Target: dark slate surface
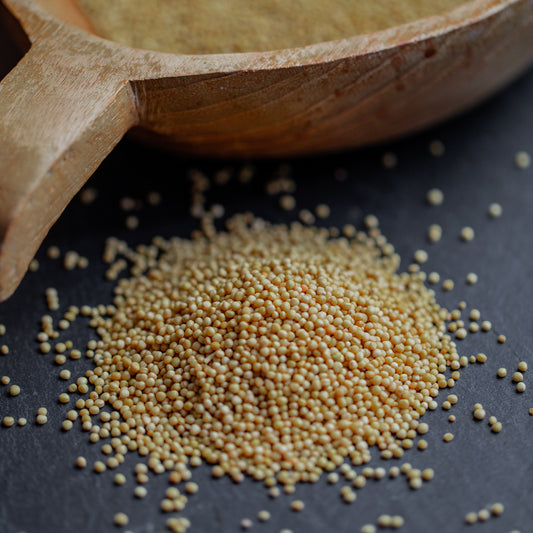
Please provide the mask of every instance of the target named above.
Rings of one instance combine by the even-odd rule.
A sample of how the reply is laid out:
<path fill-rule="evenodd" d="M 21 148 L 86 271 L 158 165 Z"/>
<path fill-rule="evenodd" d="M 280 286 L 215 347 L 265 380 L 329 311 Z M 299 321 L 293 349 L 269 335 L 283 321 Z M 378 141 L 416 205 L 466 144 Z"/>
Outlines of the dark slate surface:
<path fill-rule="evenodd" d="M 533 531 L 533 456 L 531 450 L 533 419 L 527 412 L 533 405 L 531 373 L 526 373 L 527 392 L 517 395 L 510 377 L 520 359 L 533 366 L 533 242 L 533 167 L 523 172 L 513 165 L 514 154 L 521 149 L 533 151 L 533 71 L 498 96 L 466 115 L 433 130 L 385 147 L 290 161 L 298 187 L 296 195 L 299 208 L 311 208 L 324 201 L 333 209 L 327 225 L 361 224 L 362 214 L 373 213 L 380 218 L 382 229 L 401 254 L 405 268 L 415 250 L 422 247 L 430 252 L 426 269 L 454 279 L 457 287 L 449 294 L 437 289 L 438 301 L 449 309 L 464 299 L 495 325 L 491 333 L 472 335 L 458 344 L 461 354 L 487 353 L 489 361 L 466 368 L 453 392 L 459 395 L 459 402 L 451 411 L 458 419 L 453 425 L 447 420 L 450 413 L 439 409 L 424 416 L 430 427 L 427 451 L 410 450 L 403 458 L 418 468 L 434 467 L 437 476 L 418 491 L 410 490 L 404 478 L 368 482 L 353 505 L 345 505 L 338 495 L 343 482 L 331 487 L 324 479 L 313 485 L 299 485 L 295 495 L 270 500 L 262 484 L 247 480 L 238 486 L 226 479 L 212 480 L 206 467 L 193 471 L 201 490 L 191 498 L 184 514 L 193 522 L 192 532 L 238 531 L 242 517 L 254 518 L 253 531 L 276 532 L 287 527 L 297 533 L 354 532 L 383 513 L 404 515 L 406 532 L 507 532 L 516 529 L 524 533 Z M 132 453 L 118 470 L 126 475 L 129 483 L 119 488 L 113 484 L 114 471 L 98 475 L 89 468 L 81 472 L 74 467 L 75 457 L 83 454 L 91 463 L 101 457 L 100 444 L 91 444 L 78 425 L 66 434 L 59 427 L 67 408 L 56 401 L 66 387 L 51 356 L 40 355 L 35 338 L 45 307 L 44 289 L 52 285 L 58 289 L 63 312 L 69 305 L 109 303 L 113 284 L 103 281 L 104 267 L 100 259 L 105 238 L 112 234 L 133 244 L 147 242 L 155 235 L 186 235 L 197 226 L 189 216 L 187 169 L 194 165 L 208 173 L 225 166 L 238 167 L 242 162 L 192 161 L 168 155 L 125 141 L 113 152 L 89 182 L 101 193 L 93 206 L 86 206 L 74 199 L 48 237 L 39 255 L 40 271 L 28 274 L 16 294 L 0 306 L 0 320 L 9 330 L 1 340 L 10 346 L 10 354 L 0 357 L 0 375 L 8 375 L 23 388 L 19 397 L 10 398 L 6 386 L 0 386 L 0 415 L 27 416 L 27 427 L 0 428 L 0 533 L 87 533 L 115 531 L 111 517 L 120 510 L 130 515 L 130 529 L 136 533 L 158 533 L 164 531 L 165 518 L 158 506 L 168 484 L 164 475 L 150 480 L 148 498 L 135 501 L 133 467 L 138 460 Z M 249 209 L 275 222 L 292 220 L 264 190 L 266 180 L 280 164 L 276 161 L 254 161 L 258 177 L 248 186 L 235 181 L 225 188 L 214 187 L 208 199 L 225 204 L 228 214 Z M 141 224 L 134 233 L 123 228 L 125 215 L 117 206 L 122 195 L 143 199 L 148 191 L 159 190 L 165 199 L 159 208 L 147 207 L 138 212 Z M 43 253 L 52 243 L 63 250 L 74 249 L 90 258 L 89 269 L 67 272 Z M 464 514 L 498 501 L 505 505 L 504 516 L 471 526 L 464 524 Z M 473 403 L 482 402 L 487 412 L 503 422 L 504 430 L 498 435 L 492 434 L 486 422 L 472 420 Z M 84 320 L 78 320 L 65 336 L 82 346 L 95 335 Z M 424 196 L 430 187 L 441 187 L 446 199 L 442 207 L 429 207 Z M 445 228 L 442 242 L 430 246 L 426 240 L 426 227 L 437 222 Z M 438 159 L 428 155 L 427 144 L 433 137 L 444 140 L 446 155 Z M 397 152 L 400 164 L 393 170 L 384 170 L 379 161 L 385 150 Z M 2 34 L 0 44 L 4 73 L 16 59 Z M 49 408 L 49 423 L 41 428 L 33 423 L 38 406 Z M 505 215 L 494 221 L 486 215 L 489 203 L 501 202 Z M 473 243 L 462 243 L 457 234 L 467 224 L 477 231 Z M 76 377 L 92 366 L 89 360 L 66 363 Z M 295 498 L 303 499 L 307 505 L 301 514 L 290 511 L 290 502 Z M 255 518 L 260 509 L 269 509 L 273 519 L 260 525 Z M 479 284 L 467 287 L 464 276 L 471 270 L 479 274 Z M 339 182 L 334 176 L 337 168 L 347 169 L 348 179 Z M 508 377 L 499 381 L 495 372 L 501 365 L 509 369 Z M 441 438 L 446 431 L 455 433 L 454 441 L 446 445 Z M 508 342 L 500 346 L 495 340 L 498 333 L 507 334 Z M 402 464 L 374 459 L 372 466 Z"/>

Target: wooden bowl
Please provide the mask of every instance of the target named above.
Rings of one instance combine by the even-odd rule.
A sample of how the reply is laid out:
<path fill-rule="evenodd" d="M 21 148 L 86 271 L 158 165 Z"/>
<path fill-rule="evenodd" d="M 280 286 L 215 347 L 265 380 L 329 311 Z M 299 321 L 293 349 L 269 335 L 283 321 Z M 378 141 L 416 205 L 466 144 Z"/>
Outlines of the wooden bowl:
<path fill-rule="evenodd" d="M 204 55 L 176 55 L 131 48 L 96 37 L 74 2 L 70 0 L 0 0 L 0 16 L 18 25 L 29 41 L 28 51 L 14 70 L 0 83 L 0 299 L 6 299 L 16 288 L 46 233 L 81 186 L 130 128 L 142 139 L 189 154 L 240 157 L 290 156 L 343 149 L 390 139 L 415 131 L 459 112 L 486 97 L 525 69 L 533 60 L 533 0 L 474 0 L 451 12 L 372 34 L 292 49 L 255 53 Z"/>

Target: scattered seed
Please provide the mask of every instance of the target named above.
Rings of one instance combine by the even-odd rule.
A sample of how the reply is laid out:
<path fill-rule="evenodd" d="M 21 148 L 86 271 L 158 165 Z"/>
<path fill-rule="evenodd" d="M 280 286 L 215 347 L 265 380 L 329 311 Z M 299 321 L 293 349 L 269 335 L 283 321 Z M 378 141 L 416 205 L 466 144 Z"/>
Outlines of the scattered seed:
<path fill-rule="evenodd" d="M 469 242 L 473 240 L 475 235 L 473 228 L 470 227 L 470 226 L 466 226 L 461 229 L 460 235 L 462 240 L 466 242 Z"/>
<path fill-rule="evenodd" d="M 13 417 L 9 416 L 5 416 L 3 419 L 3 425 L 6 427 L 10 427 L 14 425 L 15 424 L 15 420 Z"/>
<path fill-rule="evenodd" d="M 531 157 L 529 153 L 525 151 L 520 151 L 516 153 L 515 158 L 515 162 L 516 166 L 520 169 L 528 169 L 531 164 Z"/>
<path fill-rule="evenodd" d="M 426 199 L 428 203 L 432 206 L 437 206 L 442 205 L 442 204 L 444 200 L 444 196 L 443 191 L 437 188 L 432 188 L 427 192 Z"/>
<path fill-rule="evenodd" d="M 396 167 L 398 163 L 398 159 L 397 155 L 392 152 L 387 152 L 383 154 L 381 161 L 383 166 L 387 169 L 391 169 Z"/>
<path fill-rule="evenodd" d="M 504 378 L 507 374 L 507 370 L 505 368 L 501 367 L 502 368 L 499 368 L 497 372 L 497 376 L 500 378 Z"/>
<path fill-rule="evenodd" d="M 120 527 L 125 526 L 129 523 L 129 519 L 127 515 L 124 513 L 119 513 L 115 514 L 114 519 L 115 526 L 116 525 Z"/>
<path fill-rule="evenodd" d="M 472 285 L 476 284 L 478 281 L 478 275 L 475 273 L 474 273 L 470 272 L 472 273 L 468 273 L 466 279 L 467 284 Z"/>
<path fill-rule="evenodd" d="M 502 216 L 503 211 L 502 206 L 498 203 L 491 203 L 488 209 L 488 213 L 491 218 L 498 218 Z"/>
<path fill-rule="evenodd" d="M 437 224 L 433 224 L 429 226 L 427 234 L 429 242 L 434 243 L 435 243 L 441 240 L 442 236 L 442 227 Z"/>
<path fill-rule="evenodd" d="M 303 510 L 305 506 L 304 502 L 300 500 L 296 500 L 291 503 L 291 509 L 294 511 L 298 512 Z"/>

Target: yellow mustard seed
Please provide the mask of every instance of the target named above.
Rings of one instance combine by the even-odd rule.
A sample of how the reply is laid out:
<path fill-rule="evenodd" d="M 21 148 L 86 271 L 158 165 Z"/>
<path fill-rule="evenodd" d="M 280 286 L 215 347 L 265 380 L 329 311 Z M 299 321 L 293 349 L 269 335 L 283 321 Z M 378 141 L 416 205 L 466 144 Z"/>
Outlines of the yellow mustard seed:
<path fill-rule="evenodd" d="M 12 385 L 10 388 L 10 395 L 13 396 L 17 396 L 20 394 L 21 390 L 20 386 L 16 385 Z"/>
<path fill-rule="evenodd" d="M 498 203 L 491 203 L 488 209 L 488 213 L 491 218 L 498 218 L 502 216 L 503 210 L 502 206 Z"/>
<path fill-rule="evenodd" d="M 441 140 L 435 139 L 430 142 L 428 147 L 429 151 L 430 154 L 435 157 L 441 157 L 444 155 L 445 151 L 445 146 L 443 142 Z"/>
<path fill-rule="evenodd" d="M 478 513 L 478 520 L 481 521 L 485 521 L 489 519 L 490 517 L 490 513 L 488 509 L 481 509 Z"/>
<path fill-rule="evenodd" d="M 453 290 L 454 286 L 454 284 L 453 280 L 449 279 L 447 279 L 443 281 L 442 287 L 444 291 L 449 291 Z"/>
<path fill-rule="evenodd" d="M 73 426 L 73 422 L 71 420 L 67 419 L 62 422 L 62 428 L 64 431 L 68 431 L 72 429 Z"/>
<path fill-rule="evenodd" d="M 427 233 L 427 237 L 430 243 L 435 243 L 441 240 L 442 236 L 442 227 L 438 224 L 431 224 L 428 228 Z"/>
<path fill-rule="evenodd" d="M 451 442 L 453 440 L 454 436 L 453 434 L 448 432 L 444 434 L 443 439 L 446 442 Z"/>
<path fill-rule="evenodd" d="M 98 473 L 102 473 L 107 470 L 106 464 L 101 461 L 96 461 L 94 464 L 94 471 Z"/>
<path fill-rule="evenodd" d="M 473 228 L 469 226 L 466 226 L 461 229 L 460 236 L 463 241 L 468 242 L 472 241 L 475 237 L 475 233 Z"/>
<path fill-rule="evenodd" d="M 521 393 L 525 392 L 526 388 L 526 384 L 523 382 L 519 382 L 521 383 L 517 383 L 516 388 L 517 392 Z"/>
<path fill-rule="evenodd" d="M 531 163 L 531 157 L 529 153 L 525 151 L 520 151 L 516 153 L 515 158 L 515 165 L 520 169 L 524 170 L 530 167 Z"/>
<path fill-rule="evenodd" d="M 264 522 L 268 521 L 271 517 L 271 515 L 269 511 L 265 510 L 260 510 L 262 511 L 259 511 L 257 516 L 259 521 Z"/>
<path fill-rule="evenodd" d="M 119 512 L 114 515 L 114 524 L 120 527 L 125 526 L 129 523 L 129 519 L 127 515 L 125 513 Z"/>
<path fill-rule="evenodd" d="M 291 504 L 291 509 L 294 511 L 298 512 L 303 510 L 305 506 L 305 504 L 303 501 L 299 500 L 294 500 Z"/>
<path fill-rule="evenodd" d="M 512 380 L 516 383 L 522 382 L 524 378 L 523 374 L 521 372 L 517 371 L 518 372 L 513 373 Z"/>
<path fill-rule="evenodd" d="M 518 371 L 522 372 L 522 373 L 527 371 L 528 370 L 528 366 L 527 362 L 523 361 L 522 361 L 518 363 Z"/>
<path fill-rule="evenodd" d="M 466 281 L 468 285 L 473 285 L 477 283 L 478 281 L 478 275 L 475 273 L 471 272 L 467 274 Z"/>
<path fill-rule="evenodd" d="M 36 416 L 36 423 L 40 425 L 43 425 L 47 423 L 48 421 L 48 419 L 46 415 L 40 414 Z"/>
<path fill-rule="evenodd" d="M 388 169 L 392 169 L 396 167 L 398 163 L 398 158 L 396 154 L 392 152 L 387 152 L 382 155 L 381 161 L 384 168 Z"/>
<path fill-rule="evenodd" d="M 3 419 L 3 425 L 6 427 L 10 427 L 14 425 L 15 424 L 15 420 L 13 417 L 9 416 L 5 416 Z"/>
<path fill-rule="evenodd" d="M 18 425 L 21 426 L 25 426 L 27 423 L 27 419 L 24 417 L 20 417 L 18 420 Z"/>
<path fill-rule="evenodd" d="M 465 522 L 468 524 L 473 524 L 477 522 L 478 518 L 478 517 L 477 513 L 473 512 L 469 512 L 465 517 Z"/>
<path fill-rule="evenodd" d="M 437 188 L 432 188 L 427 192 L 426 197 L 427 202 L 432 206 L 437 206 L 442 205 L 442 204 L 444 200 L 444 196 L 443 191 Z"/>
<path fill-rule="evenodd" d="M 500 422 L 496 422 L 491 426 L 491 430 L 495 433 L 497 433 L 501 432 L 502 428 L 502 423 Z"/>
<path fill-rule="evenodd" d="M 476 358 L 477 362 L 481 363 L 485 363 L 487 361 L 487 357 L 486 354 L 482 353 L 478 353 L 476 356 Z"/>

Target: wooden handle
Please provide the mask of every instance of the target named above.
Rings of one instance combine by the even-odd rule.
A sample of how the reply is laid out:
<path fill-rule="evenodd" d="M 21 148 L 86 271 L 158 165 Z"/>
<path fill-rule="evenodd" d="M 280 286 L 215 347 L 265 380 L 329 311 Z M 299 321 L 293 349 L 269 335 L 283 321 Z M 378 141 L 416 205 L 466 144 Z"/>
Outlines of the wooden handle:
<path fill-rule="evenodd" d="M 70 48 L 80 43 L 72 43 L 67 32 L 64 39 L 55 34 L 53 42 L 45 40 L 36 42 L 16 67 L 0 84 L 0 302 L 10 296 L 22 279 L 32 258 L 50 228 L 79 189 L 128 130 L 137 123 L 135 100 L 130 84 L 109 69 L 98 64 L 98 58 L 91 55 L 89 50 L 77 49 L 75 56 Z"/>

